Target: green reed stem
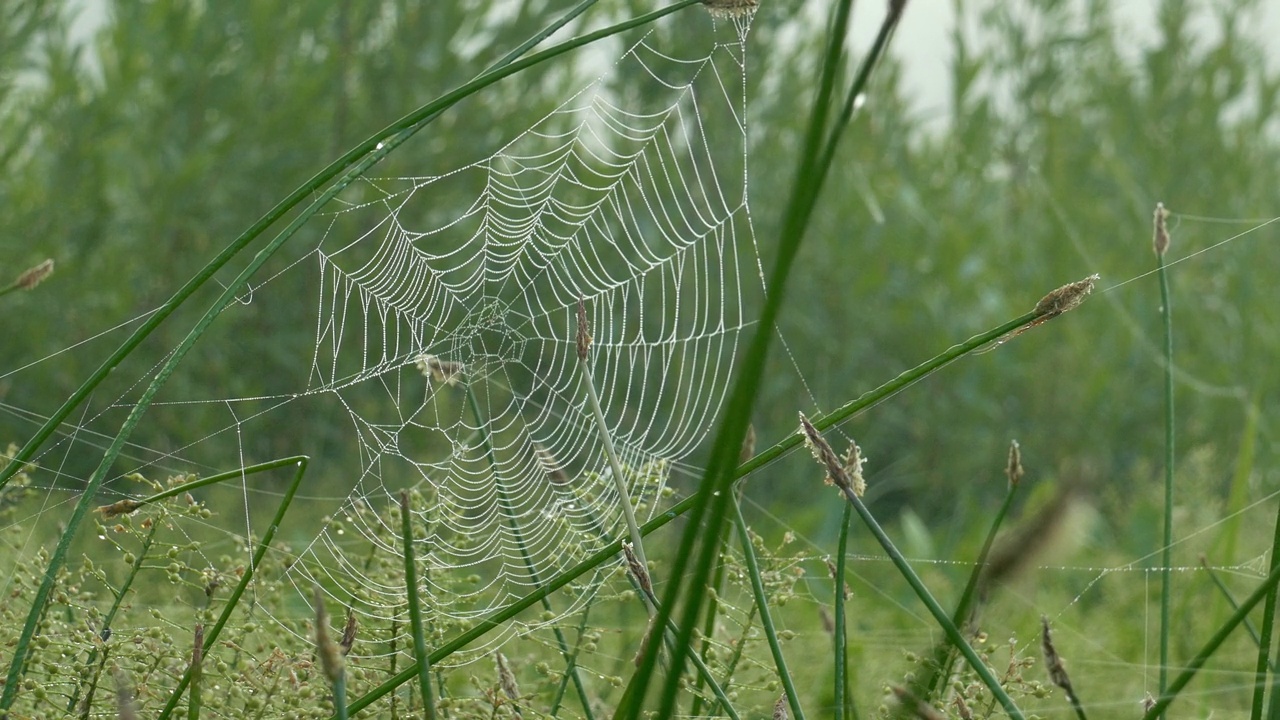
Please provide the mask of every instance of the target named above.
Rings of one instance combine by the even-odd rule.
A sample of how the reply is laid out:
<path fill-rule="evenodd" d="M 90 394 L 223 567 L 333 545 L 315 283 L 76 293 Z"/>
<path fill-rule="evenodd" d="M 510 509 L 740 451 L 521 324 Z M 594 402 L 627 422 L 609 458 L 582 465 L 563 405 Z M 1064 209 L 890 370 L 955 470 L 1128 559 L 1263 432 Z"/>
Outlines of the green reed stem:
<path fill-rule="evenodd" d="M 805 715 L 799 701 L 799 697 L 785 659 L 769 607 L 768 600 L 752 540 L 738 502 L 733 502 L 732 507 L 734 524 L 742 546 L 745 563 L 751 583 L 753 595 L 760 615 L 761 625 L 771 652 L 778 674 L 788 698 L 788 702 L 795 720 L 804 720 Z"/>
<path fill-rule="evenodd" d="M 615 487 L 628 529 L 636 558 L 644 568 L 652 576 L 646 556 L 644 552 L 642 535 L 636 519 L 622 470 L 622 466 L 615 451 L 614 447 L 594 384 L 592 374 L 585 358 L 580 356 L 578 365 L 587 391 L 589 403 L 599 436 L 609 462 Z M 652 616 L 652 605 L 646 602 L 646 607 Z"/>
<path fill-rule="evenodd" d="M 248 566 L 228 597 L 226 604 L 211 630 L 206 632 L 202 656 L 213 647 L 260 565 L 293 500 L 308 466 L 309 458 L 305 456 L 295 456 L 252 467 L 259 468 L 254 472 L 261 472 L 266 466 L 277 467 L 296 464 L 297 469 L 278 506 L 275 514 L 260 540 Z M 173 713 L 182 695 L 192 680 L 192 668 L 189 667 L 172 692 L 157 720 L 165 720 Z M 224 473 L 225 478 L 242 476 L 238 473 Z M 250 472 L 247 467 L 244 474 Z"/>
<path fill-rule="evenodd" d="M 848 540 L 852 517 L 852 506 L 846 502 L 843 511 L 835 567 L 833 608 L 834 616 L 833 620 L 835 720 L 858 720 L 859 716 L 854 703 L 848 665 L 847 627 L 845 582 L 847 563 Z"/>
<path fill-rule="evenodd" d="M 202 624 L 197 624 L 194 635 L 192 658 L 189 671 L 191 680 L 188 704 L 187 720 L 198 720 L 202 706 L 202 693 L 204 642 L 204 630 Z"/>
<path fill-rule="evenodd" d="M 1258 683 L 1265 682 L 1266 670 L 1270 667 L 1271 661 L 1269 654 L 1276 612 L 1277 591 L 1274 586 L 1267 595 L 1262 630 L 1259 643 L 1259 655 L 1257 667 Z M 1280 717 L 1280 677 L 1276 676 L 1273 671 L 1271 681 L 1272 687 L 1271 698 L 1267 717 L 1273 720 Z M 1271 552 L 1271 567 L 1273 571 L 1280 566 L 1280 505 L 1278 508 Z M 1255 685 L 1254 711 L 1260 713 L 1262 690 Z M 1253 717 L 1260 717 L 1259 713 Z"/>
<path fill-rule="evenodd" d="M 432 720 L 436 717 L 433 696 L 430 685 L 430 665 L 417 579 L 409 495 L 408 491 L 402 491 L 400 500 L 405 580 L 408 606 L 414 649 L 414 656 L 417 662 L 419 690 L 428 720 Z"/>
<path fill-rule="evenodd" d="M 1162 715 L 1208 660 L 1221 646 L 1231 634 L 1243 621 L 1251 611 L 1273 591 L 1280 580 L 1280 566 L 1274 566 L 1269 574 L 1254 592 L 1249 595 L 1236 611 L 1214 634 L 1205 645 L 1187 664 L 1179 675 L 1175 677 L 1154 705 L 1143 715 L 1142 720 L 1154 720 Z"/>
<path fill-rule="evenodd" d="M 1157 252 L 1158 273 L 1164 334 L 1164 383 L 1165 409 L 1164 426 L 1165 442 L 1164 465 L 1164 491 L 1165 495 L 1161 579 L 1161 607 L 1159 688 L 1162 696 L 1166 690 L 1169 661 L 1170 612 L 1172 587 L 1173 500 L 1173 489 L 1175 458 L 1174 385 L 1173 372 L 1173 329 L 1168 276 L 1163 252 Z"/>

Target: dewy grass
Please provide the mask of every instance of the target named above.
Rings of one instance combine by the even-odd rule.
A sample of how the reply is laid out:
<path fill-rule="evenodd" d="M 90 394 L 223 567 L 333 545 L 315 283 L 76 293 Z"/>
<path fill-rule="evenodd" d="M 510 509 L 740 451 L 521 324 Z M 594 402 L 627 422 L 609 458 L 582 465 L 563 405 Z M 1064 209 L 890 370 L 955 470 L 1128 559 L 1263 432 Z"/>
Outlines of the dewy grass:
<path fill-rule="evenodd" d="M 400 497 L 400 504 L 402 527 L 405 583 L 415 658 L 417 662 L 417 673 L 419 690 L 427 719 L 432 720 L 436 717 L 433 696 L 430 685 L 430 665 L 425 636 L 425 625 L 422 612 L 417 579 L 410 497 L 408 491 L 403 491 Z"/>

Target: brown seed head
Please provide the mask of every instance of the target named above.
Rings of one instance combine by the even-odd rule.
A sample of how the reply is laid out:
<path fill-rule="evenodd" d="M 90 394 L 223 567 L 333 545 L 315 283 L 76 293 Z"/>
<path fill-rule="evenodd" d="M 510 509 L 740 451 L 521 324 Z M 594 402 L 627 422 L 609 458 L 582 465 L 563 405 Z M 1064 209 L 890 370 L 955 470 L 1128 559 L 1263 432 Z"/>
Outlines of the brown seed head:
<path fill-rule="evenodd" d="M 1166 220 L 1169 213 L 1164 207 L 1162 202 L 1158 202 L 1154 212 L 1154 222 L 1153 249 L 1158 257 L 1163 257 L 1168 247 L 1170 239 L 1168 234 Z"/>
<path fill-rule="evenodd" d="M 1011 441 L 1009 450 L 1006 470 L 1006 474 L 1011 485 L 1017 486 L 1024 475 L 1024 471 L 1021 460 L 1020 446 L 1016 439 Z"/>
<path fill-rule="evenodd" d="M 862 459 L 856 445 L 851 448 L 849 456 L 844 460 L 839 459 L 825 439 L 805 416 L 801 412 L 800 417 L 803 432 L 806 438 L 806 443 L 810 448 L 814 456 L 828 470 L 824 482 L 829 485 L 834 484 L 850 496 L 861 496 L 861 490 L 865 490 L 865 483 L 861 478 Z M 857 471 L 856 481 L 850 474 L 845 461 L 851 462 Z"/>
<path fill-rule="evenodd" d="M 508 698 L 514 702 L 518 702 L 520 697 L 520 691 L 515 677 L 509 666 L 508 662 L 504 655 L 499 651 L 495 651 L 495 657 L 499 679 L 499 683 L 503 692 Z"/>
<path fill-rule="evenodd" d="M 358 627 L 358 621 L 351 607 L 348 606 L 346 620 L 342 636 L 339 644 L 343 657 L 347 656 L 350 652 L 356 638 L 356 634 Z"/>
<path fill-rule="evenodd" d="M 191 673 L 192 683 L 195 684 L 199 682 L 202 671 L 203 655 L 204 633 L 204 627 L 202 623 L 196 625 L 192 652 L 191 665 Z"/>
<path fill-rule="evenodd" d="M 632 543 L 623 540 L 621 546 L 630 571 L 646 595 L 652 595 L 652 589 L 651 580 L 648 571 L 635 555 Z"/>
<path fill-rule="evenodd" d="M 25 291 L 29 291 L 46 279 L 54 272 L 54 263 L 53 259 L 46 259 L 37 265 L 30 268 L 21 273 L 13 284 L 19 289 Z"/>
<path fill-rule="evenodd" d="M 1042 649 L 1045 659 L 1045 665 L 1053 684 L 1063 689 L 1069 700 L 1075 705 L 1077 701 L 1063 661 L 1057 652 L 1052 640 L 1048 618 L 1042 615 Z"/>
<path fill-rule="evenodd" d="M 1092 291 L 1100 275 L 1094 274 L 1079 281 L 1069 283 L 1054 290 L 1047 294 L 1036 304 L 1034 311 L 1047 318 L 1055 317 L 1078 307 Z"/>
<path fill-rule="evenodd" d="M 580 294 L 577 306 L 577 330 L 576 339 L 577 353 L 579 360 L 585 362 L 589 348 L 592 342 L 592 338 L 585 310 L 584 298 Z"/>
<path fill-rule="evenodd" d="M 555 485 L 564 485 L 568 483 L 569 477 L 559 462 L 549 450 L 540 444 L 535 444 L 534 447 L 535 454 L 548 479 Z"/>
<path fill-rule="evenodd" d="M 142 503 L 138 501 L 130 499 L 124 499 L 108 505 L 100 506 L 97 511 L 102 515 L 104 519 L 110 519 L 122 515 L 130 514 L 140 507 Z"/>
<path fill-rule="evenodd" d="M 772 720 L 789 720 L 790 716 L 788 703 L 786 694 L 782 693 L 779 697 L 774 706 L 772 716 Z"/>
<path fill-rule="evenodd" d="M 320 587 L 314 586 L 315 618 L 315 638 L 318 658 L 325 675 L 331 683 L 336 683 L 343 672 L 343 657 L 329 635 L 329 618 Z"/>
<path fill-rule="evenodd" d="M 866 487 L 866 483 L 862 475 L 862 471 L 865 460 L 858 445 L 851 441 L 845 455 L 843 467 L 850 480 L 854 493 L 860 497 L 864 495 Z"/>
<path fill-rule="evenodd" d="M 754 13 L 758 6 L 758 0 L 703 0 L 703 5 L 714 18 L 737 18 L 746 17 Z"/>
<path fill-rule="evenodd" d="M 740 451 L 739 462 L 739 466 L 743 465 L 755 455 L 756 435 L 754 424 L 749 424 Z"/>

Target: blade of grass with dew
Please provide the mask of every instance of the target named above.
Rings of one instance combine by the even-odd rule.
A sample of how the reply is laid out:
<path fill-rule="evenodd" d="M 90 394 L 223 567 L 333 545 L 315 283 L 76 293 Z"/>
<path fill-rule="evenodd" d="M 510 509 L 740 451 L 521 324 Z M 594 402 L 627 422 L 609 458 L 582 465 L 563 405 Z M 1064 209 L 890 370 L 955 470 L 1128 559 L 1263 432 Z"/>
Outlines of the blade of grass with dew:
<path fill-rule="evenodd" d="M 772 617 L 751 536 L 738 502 L 732 502 L 733 521 L 744 555 L 744 559 L 761 622 L 762 629 L 771 652 L 779 678 L 786 694 L 793 718 L 797 720 L 804 720 L 805 717 L 793 679 L 786 662 Z"/>
<path fill-rule="evenodd" d="M 968 580 L 952 616 L 953 623 L 960 629 L 968 624 L 978 596 L 978 587 L 985 570 L 990 550 L 1017 493 L 1023 472 L 1018 444 L 1016 440 L 1011 443 L 1006 473 L 1008 480 L 1005 498 L 993 519 Z M 921 696 L 930 701 L 937 697 L 942 683 L 949 677 L 954 658 L 952 645 L 948 641 L 939 645 L 931 666 L 927 667 L 920 680 L 914 684 Z"/>
<path fill-rule="evenodd" d="M 1010 717 L 1016 720 L 1026 720 L 1020 710 L 1005 691 L 982 658 L 977 655 L 904 557 L 866 507 L 839 460 L 821 435 L 805 417 L 801 415 L 804 432 L 819 459 L 826 467 L 828 475 L 854 509 L 898 570 L 953 644 L 958 648 L 979 678 Z"/>
<path fill-rule="evenodd" d="M 222 612 L 211 630 L 206 631 L 203 654 L 207 654 L 217 641 L 222 630 L 226 625 L 261 563 L 293 500 L 310 461 L 306 456 L 295 456 L 263 464 L 256 468 L 296 465 L 297 469 L 278 506 L 276 512 L 258 544 L 249 564 L 241 575 L 240 579 L 228 597 Z M 192 669 L 188 668 L 172 692 L 157 720 L 166 720 L 173 713 L 182 695 L 192 680 Z M 243 476 L 238 472 L 222 473 L 222 479 L 238 478 Z"/>
<path fill-rule="evenodd" d="M 848 665 L 848 657 L 845 579 L 846 575 L 848 540 L 852 517 L 852 507 L 846 503 L 843 509 L 835 567 L 833 608 L 834 616 L 833 621 L 834 671 L 835 677 L 834 686 L 835 720 L 858 720 L 859 716 L 854 703 Z"/>
<path fill-rule="evenodd" d="M 832 427 L 872 407 L 926 377 L 1043 317 L 1044 311 L 1037 309 L 1014 318 L 957 344 L 828 413 L 814 418 L 813 423 L 819 430 Z M 573 566 L 547 580 L 543 585 L 503 608 L 498 609 L 469 629 L 437 648 L 430 657 L 432 663 L 440 662 L 539 602 L 544 597 L 560 589 L 574 580 L 616 557 L 618 551 L 610 547 L 605 547 Z M 800 435 L 792 433 L 738 466 L 735 478 L 741 478 L 770 464 L 792 451 L 804 441 Z M 353 714 L 379 699 L 416 676 L 416 665 L 410 665 L 354 701 L 348 710 Z M 682 500 L 641 526 L 641 534 L 648 535 L 690 512 L 700 498 L 696 494 Z"/>
<path fill-rule="evenodd" d="M 710 458 L 696 495 L 696 501 L 676 555 L 661 613 L 669 613 L 681 602 L 683 613 L 676 650 L 659 698 L 659 716 L 668 717 L 674 714 L 683 667 L 697 622 L 727 513 L 728 495 L 725 491 L 733 478 L 736 457 L 746 434 L 751 410 L 772 339 L 773 325 L 779 313 L 789 275 L 829 166 L 818 164 L 836 79 L 851 14 L 851 0 L 843 0 L 834 9 L 819 82 L 795 179 L 794 191 L 786 207 L 777 254 L 769 284 L 770 290 L 729 396 L 711 448 Z M 633 676 L 627 690 L 630 701 L 619 705 L 614 718 L 637 720 L 656 667 L 656 654 L 649 654 Z M 665 625 L 666 617 L 660 613 L 658 622 Z M 831 132 L 840 133 L 844 126 L 836 126 Z"/>
<path fill-rule="evenodd" d="M 45 571 L 12 657 L 0 701 L 0 714 L 8 710 L 16 697 L 30 642 L 70 545 L 108 471 L 159 390 L 216 317 L 235 300 L 253 274 L 322 207 L 373 166 L 446 109 L 503 78 L 597 40 L 637 27 L 693 4 L 701 0 L 679 0 L 672 5 L 571 40 L 524 59 L 512 62 L 485 74 L 402 118 L 332 163 L 278 205 L 192 278 L 117 350 L 47 421 L 0 472 L 0 488 L 20 469 L 69 414 L 164 319 L 271 224 L 346 168 L 351 168 L 280 232 L 235 278 L 170 355 L 133 407 L 84 489 Z"/>
<path fill-rule="evenodd" d="M 528 551 L 523 531 L 518 522 L 515 509 L 503 483 L 495 481 L 498 500 L 504 514 L 509 519 L 509 525 L 530 583 L 535 586 L 542 585 L 542 580 Z M 468 406 L 473 414 L 480 435 L 481 447 L 489 464 L 490 470 L 496 475 L 498 471 L 498 461 L 488 431 L 488 422 L 481 409 L 469 376 L 463 376 L 462 383 Z M 569 645 L 559 625 L 551 625 L 560 655 L 566 661 L 566 671 L 572 673 L 572 678 L 581 703 L 583 712 L 588 720 L 593 720 L 589 699 L 576 665 L 572 663 Z M 547 612 L 554 613 L 549 597 L 543 596 L 541 603 Z"/>
<path fill-rule="evenodd" d="M 1196 675 L 1212 655 L 1216 653 L 1231 634 L 1243 621 L 1251 611 L 1271 593 L 1280 581 L 1280 566 L 1272 568 L 1271 572 L 1255 590 L 1246 598 L 1234 614 L 1211 637 L 1196 655 L 1189 661 L 1152 706 L 1143 716 L 1141 720 L 1155 720 L 1163 715 L 1165 711 Z"/>
<path fill-rule="evenodd" d="M 417 678 L 426 718 L 435 720 L 435 708 L 430 683 L 430 666 L 417 579 L 414 552 L 413 532 L 408 491 L 403 491 L 400 497 L 405 583 L 415 657 L 418 667 Z"/>

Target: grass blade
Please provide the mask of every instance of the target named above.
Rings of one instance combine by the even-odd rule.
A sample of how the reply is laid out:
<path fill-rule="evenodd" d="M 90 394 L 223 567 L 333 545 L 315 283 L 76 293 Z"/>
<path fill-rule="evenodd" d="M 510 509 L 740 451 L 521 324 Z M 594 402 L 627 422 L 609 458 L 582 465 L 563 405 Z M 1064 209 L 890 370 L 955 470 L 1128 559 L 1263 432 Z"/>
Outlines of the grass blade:
<path fill-rule="evenodd" d="M 403 491 L 400 497 L 405 577 L 406 590 L 420 693 L 428 720 L 432 720 L 436 717 L 433 697 L 430 686 L 430 665 L 417 582 L 413 543 L 413 535 L 408 491 Z"/>
<path fill-rule="evenodd" d="M 1160 289 L 1164 337 L 1164 384 L 1165 406 L 1164 428 L 1165 442 L 1164 465 L 1164 493 L 1163 544 L 1161 557 L 1160 656 L 1159 686 L 1162 696 L 1166 690 L 1169 661 L 1169 643 L 1172 578 L 1171 574 L 1173 533 L 1173 488 L 1175 453 L 1174 385 L 1173 376 L 1173 332 L 1168 275 L 1164 258 L 1168 245 L 1168 235 L 1165 227 L 1166 209 L 1158 202 L 1155 212 L 1155 234 L 1154 247 L 1157 258 L 1157 272 Z M 1260 713 L 1261 697 L 1255 699 Z"/>
<path fill-rule="evenodd" d="M 733 519 L 741 544 L 754 598 L 760 615 L 762 628 L 771 652 L 780 679 L 783 685 L 792 716 L 796 720 L 804 720 L 805 716 L 799 701 L 799 697 L 782 651 L 770 610 L 752 540 L 738 502 L 734 502 L 732 506 L 734 511 Z"/>
<path fill-rule="evenodd" d="M 858 720 L 859 716 L 854 705 L 848 667 L 847 648 L 847 632 L 845 579 L 846 575 L 848 538 L 852 517 L 852 506 L 846 503 L 843 510 L 841 528 L 839 536 L 834 582 L 835 588 L 833 605 L 834 609 L 833 632 L 835 676 L 834 686 L 835 720 Z"/>

